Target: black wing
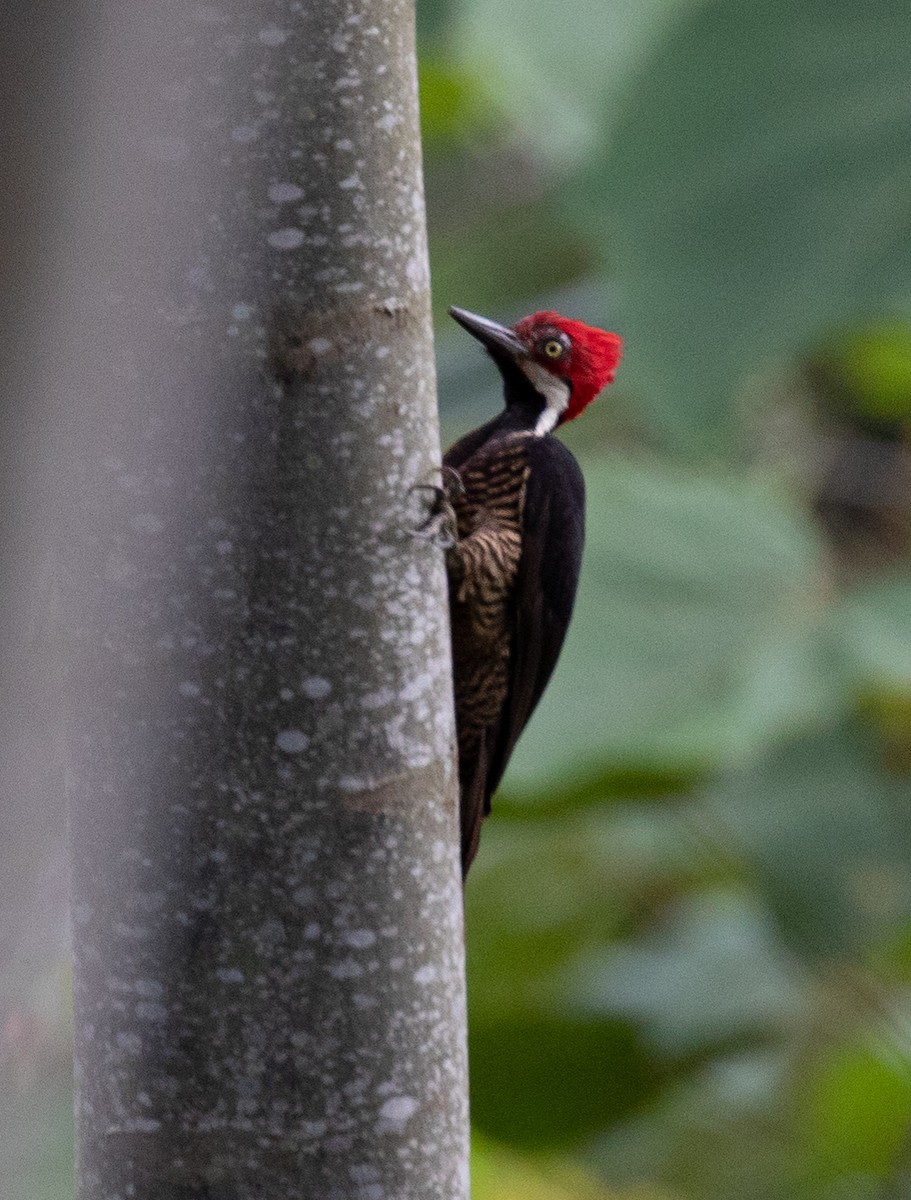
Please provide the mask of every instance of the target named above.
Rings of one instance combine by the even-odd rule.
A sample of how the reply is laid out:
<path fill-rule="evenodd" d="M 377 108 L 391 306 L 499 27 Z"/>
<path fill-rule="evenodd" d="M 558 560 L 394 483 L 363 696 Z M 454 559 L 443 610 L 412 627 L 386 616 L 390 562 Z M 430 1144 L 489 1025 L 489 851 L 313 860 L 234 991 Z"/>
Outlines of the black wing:
<path fill-rule="evenodd" d="M 515 622 L 510 663 L 509 689 L 506 704 L 491 743 L 484 812 L 489 813 L 491 798 L 501 780 L 513 750 L 544 691 L 557 662 L 571 617 L 580 573 L 584 541 L 585 515 L 585 489 L 583 475 L 573 455 L 557 438 L 546 436 L 529 439 L 529 471 L 523 515 L 522 548 L 514 594 Z"/>

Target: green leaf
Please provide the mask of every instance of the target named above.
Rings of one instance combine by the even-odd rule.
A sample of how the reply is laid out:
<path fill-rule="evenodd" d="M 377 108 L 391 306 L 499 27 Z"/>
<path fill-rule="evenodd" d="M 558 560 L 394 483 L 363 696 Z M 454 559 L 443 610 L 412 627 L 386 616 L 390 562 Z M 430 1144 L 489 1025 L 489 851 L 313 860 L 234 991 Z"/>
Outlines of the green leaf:
<path fill-rule="evenodd" d="M 732 444 L 737 423 L 732 401 L 747 375 L 779 362 L 836 324 L 882 312 L 907 312 L 911 304 L 911 105 L 907 48 L 911 41 L 911 7 L 903 0 L 883 0 L 859 7 L 853 0 L 759 0 L 714 0 L 685 11 L 683 19 L 666 33 L 626 94 L 623 116 L 615 126 L 611 150 L 589 174 L 585 208 L 590 226 L 608 240 L 624 309 L 628 375 L 637 379 L 659 431 L 678 445 Z"/>
<path fill-rule="evenodd" d="M 862 953 L 872 939 L 884 936 L 911 911 L 911 791 L 908 781 L 892 778 L 882 769 L 875 747 L 857 724 L 845 724 L 773 750 L 748 767 L 726 774 L 712 789 L 706 801 L 706 826 L 729 853 L 737 847 L 773 906 L 789 944 L 807 958 Z"/>
<path fill-rule="evenodd" d="M 424 56 L 425 50 L 444 39 L 457 7 L 457 0 L 419 0 L 416 7 L 418 45 L 420 58 Z"/>
<path fill-rule="evenodd" d="M 888 321 L 853 329 L 842 329 L 828 339 L 814 354 L 813 359 L 837 385 L 839 395 L 836 400 L 843 398 L 846 408 L 844 415 L 855 420 L 866 419 L 887 424 L 911 418 L 911 325 L 906 321 Z"/>
<path fill-rule="evenodd" d="M 843 641 L 846 659 L 853 671 L 853 686 L 859 709 L 877 732 L 883 764 L 894 774 L 908 778 L 911 774 L 911 576 L 899 574 L 853 590 L 836 611 L 834 625 Z"/>
<path fill-rule="evenodd" d="M 649 42 L 681 5 L 681 0 L 615 0 L 610 4 L 581 4 L 564 11 L 545 0 L 526 0 L 518 16 L 516 10 L 495 0 L 462 0 L 454 39 L 468 60 L 483 65 L 485 75 L 501 103 L 538 152 L 561 166 L 576 161 L 603 140 L 602 106 L 617 96 L 624 78 L 644 56 Z"/>
<path fill-rule="evenodd" d="M 496 122 L 481 77 L 467 69 L 443 60 L 429 56 L 422 56 L 419 68 L 419 82 L 422 136 L 425 148 L 430 155 L 435 154 L 477 137 L 490 134 Z"/>
<path fill-rule="evenodd" d="M 884 1045 L 861 1043 L 838 1049 L 817 1067 L 801 1105 L 810 1169 L 816 1179 L 858 1174 L 882 1178 L 889 1173 L 911 1130 L 911 1082 L 906 1063 L 896 1059 L 893 1050 Z"/>
<path fill-rule="evenodd" d="M 470 1087 L 473 1123 L 486 1134 L 514 1145 L 538 1149 L 565 1147 L 588 1137 L 638 1108 L 659 1087 L 659 1077 L 630 1024 L 622 1021 L 574 1019 L 564 1015 L 523 1015 L 482 1023 L 473 1021 L 469 1034 Z"/>
<path fill-rule="evenodd" d="M 556 1161 L 522 1155 L 477 1135 L 472 1140 L 472 1161 L 471 1192 L 472 1200 L 625 1200 L 618 1193 L 608 1192 L 580 1168 Z M 635 1200 L 672 1200 L 667 1193 L 636 1188 Z"/>
<path fill-rule="evenodd" d="M 627 934 L 690 889 L 733 876 L 726 864 L 703 853 L 701 842 L 683 820 L 673 820 L 662 810 L 630 805 L 625 808 L 594 808 L 554 822 L 513 824 L 493 818 L 487 825 L 467 891 L 468 973 L 472 1021 L 488 1021 L 509 1014 L 548 1012 L 568 998 L 568 980 L 576 976 L 580 959 L 599 952 L 611 938 Z"/>
<path fill-rule="evenodd" d="M 543 818 L 561 818 L 576 809 L 607 801 L 652 800 L 684 795 L 693 791 L 704 781 L 704 774 L 694 768 L 611 764 L 561 785 L 558 789 L 548 788 L 537 794 L 510 792 L 498 792 L 496 804 L 498 818 L 539 821 Z"/>
<path fill-rule="evenodd" d="M 666 911 L 663 922 L 637 939 L 604 947 L 593 954 L 580 956 L 566 989 L 574 1007 L 628 1017 L 647 1033 L 650 1042 L 667 1056 L 678 1058 L 722 1044 L 748 1042 L 780 1032 L 800 1015 L 804 1003 L 802 978 L 782 952 L 774 926 L 760 902 L 743 891 L 717 888 L 681 899 Z"/>
<path fill-rule="evenodd" d="M 911 696 L 911 575 L 898 574 L 892 577 L 859 587 L 850 593 L 836 611 L 835 624 L 855 676 L 855 686 L 867 693 L 880 691 Z"/>

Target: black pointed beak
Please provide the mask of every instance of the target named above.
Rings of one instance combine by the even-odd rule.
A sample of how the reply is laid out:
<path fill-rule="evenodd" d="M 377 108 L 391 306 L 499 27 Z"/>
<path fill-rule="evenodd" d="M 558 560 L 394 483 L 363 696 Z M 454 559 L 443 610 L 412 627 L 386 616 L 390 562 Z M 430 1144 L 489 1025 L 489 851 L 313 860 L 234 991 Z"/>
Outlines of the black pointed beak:
<path fill-rule="evenodd" d="M 513 358 L 527 356 L 528 350 L 512 329 L 496 322 L 456 307 L 449 307 L 448 312 L 461 326 L 491 351 L 505 351 Z"/>

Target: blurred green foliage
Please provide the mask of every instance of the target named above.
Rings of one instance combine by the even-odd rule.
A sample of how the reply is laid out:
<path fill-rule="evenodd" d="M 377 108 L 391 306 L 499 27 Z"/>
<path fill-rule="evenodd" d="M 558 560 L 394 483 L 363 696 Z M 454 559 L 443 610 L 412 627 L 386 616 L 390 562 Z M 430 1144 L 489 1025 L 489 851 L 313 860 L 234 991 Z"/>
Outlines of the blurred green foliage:
<path fill-rule="evenodd" d="M 495 371 L 443 315 L 452 302 L 504 319 L 549 306 L 622 332 L 627 354 L 615 388 L 563 436 L 582 460 L 588 486 L 588 545 L 577 614 L 556 676 L 510 767 L 468 886 L 469 970 L 476 1193 L 484 1200 L 605 1195 L 707 1200 L 844 1200 L 911 1196 L 911 468 L 907 443 L 911 405 L 911 98 L 907 66 L 911 8 L 896 0 L 859 6 L 844 0 L 618 0 L 598 5 L 420 0 L 426 53 L 463 78 L 483 78 L 484 111 L 459 101 L 465 121 L 439 135 L 438 91 L 423 89 L 441 400 L 448 438 L 485 419 L 500 404 Z M 588 1177 L 547 1182 L 569 1152 Z"/>
<path fill-rule="evenodd" d="M 544 0 L 418 0 L 422 103 L 443 424 L 449 438 L 487 418 L 500 404 L 494 369 L 443 315 L 451 302 L 505 319 L 548 306 L 622 332 L 627 352 L 616 386 L 563 435 L 581 458 L 589 487 L 588 544 L 578 611 L 556 678 L 517 753 L 486 829 L 467 892 L 475 1200 L 891 1200 L 911 1195 L 911 491 L 907 441 L 911 406 L 911 7 L 903 0 L 612 0 L 556 6 Z M 28 1200 L 63 1200 L 69 1190 L 67 1082 L 21 1078 L 7 1106 L 24 1148 L 10 1194 Z M 41 1178 L 30 1175 L 36 1137 L 47 1146 Z"/>
<path fill-rule="evenodd" d="M 881 422 L 900 422 L 911 418 L 911 321 L 887 320 L 871 325 L 840 329 L 828 338 L 817 354 L 817 362 L 839 382 L 841 394 L 854 406 L 845 415 L 849 418 L 853 415 Z"/>
<path fill-rule="evenodd" d="M 471 73 L 453 64 L 428 56 L 420 62 L 419 75 L 420 100 L 423 116 L 422 132 L 428 154 L 440 159 L 457 149 L 475 135 L 483 135 L 491 129 L 494 118 L 484 87 L 484 77 L 478 73 Z"/>
<path fill-rule="evenodd" d="M 911 1080 L 904 1064 L 888 1054 L 888 1047 L 860 1044 L 846 1046 L 830 1056 L 808 1080 L 804 1124 L 809 1168 L 816 1175 L 834 1181 L 846 1175 L 884 1176 L 901 1150 L 911 1118 Z"/>

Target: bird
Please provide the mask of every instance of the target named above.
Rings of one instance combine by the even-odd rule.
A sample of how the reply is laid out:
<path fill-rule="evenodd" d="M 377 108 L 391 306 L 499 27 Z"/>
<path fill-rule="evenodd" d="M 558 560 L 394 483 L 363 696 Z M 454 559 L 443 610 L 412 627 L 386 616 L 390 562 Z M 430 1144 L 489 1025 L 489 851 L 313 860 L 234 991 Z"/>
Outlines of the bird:
<path fill-rule="evenodd" d="M 555 668 L 572 615 L 582 559 L 585 525 L 585 486 L 580 466 L 553 430 L 578 416 L 613 379 L 622 354 L 621 336 L 548 311 L 536 312 L 510 327 L 453 306 L 448 313 L 487 350 L 502 376 L 505 405 L 498 415 L 451 446 L 444 455 L 434 517 L 429 519 L 445 547 L 449 594 L 460 801 L 461 853 L 463 880 L 477 853 L 482 825 L 512 753 Z"/>

